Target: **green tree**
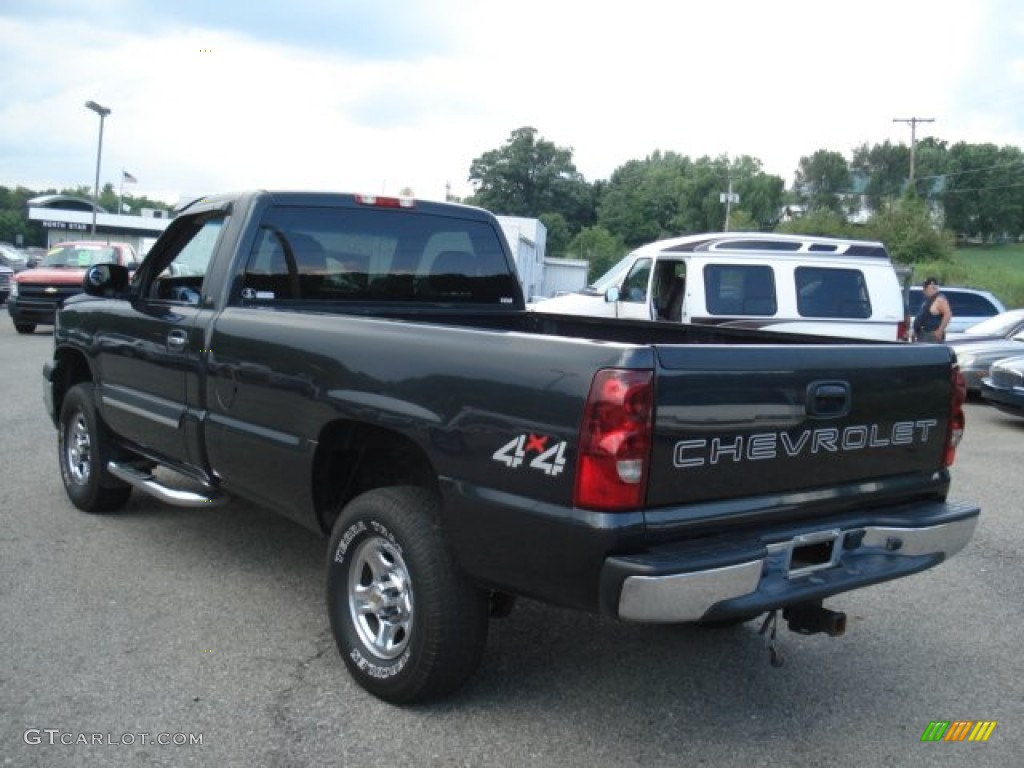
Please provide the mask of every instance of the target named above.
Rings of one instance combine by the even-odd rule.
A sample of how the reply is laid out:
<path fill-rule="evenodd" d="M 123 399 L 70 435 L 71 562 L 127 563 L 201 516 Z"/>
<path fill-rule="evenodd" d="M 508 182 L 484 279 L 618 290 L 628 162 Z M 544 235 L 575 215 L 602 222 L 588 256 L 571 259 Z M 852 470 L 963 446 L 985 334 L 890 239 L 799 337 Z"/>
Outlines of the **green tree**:
<path fill-rule="evenodd" d="M 1019 148 L 1010 146 L 998 147 L 993 144 L 975 144 L 957 143 L 949 149 L 945 184 L 941 194 L 947 227 L 967 237 L 979 237 L 987 241 L 996 236 L 1007 235 L 1016 239 L 1024 230 L 1024 187 L 1020 187 L 1020 175 L 1024 167 L 1024 155 Z"/>
<path fill-rule="evenodd" d="M 704 156 L 688 165 L 688 172 L 682 181 L 681 194 L 676 201 L 677 213 L 671 220 L 671 229 L 667 234 L 674 235 L 691 232 L 721 231 L 724 225 L 725 205 L 721 199 L 722 193 L 728 190 L 730 170 L 728 158 L 724 156 L 714 159 Z"/>
<path fill-rule="evenodd" d="M 0 240 L 16 244 L 20 243 L 24 246 L 41 246 L 45 244 L 45 233 L 40 223 L 29 220 L 27 215 L 28 201 L 37 196 L 35 192 L 27 188 L 20 186 L 10 189 L 0 185 Z"/>
<path fill-rule="evenodd" d="M 747 210 L 737 209 L 730 212 L 730 214 L 727 231 L 735 232 L 756 231 L 759 227 Z"/>
<path fill-rule="evenodd" d="M 953 259 L 953 238 L 951 234 L 936 227 L 932 220 L 927 203 L 912 194 L 908 194 L 871 218 L 866 226 L 866 236 L 883 241 L 895 263 L 910 264 L 921 262 L 947 262 Z"/>
<path fill-rule="evenodd" d="M 849 191 L 851 182 L 849 167 L 844 156 L 837 152 L 819 148 L 813 155 L 801 157 L 795 178 L 794 187 L 801 201 L 812 210 L 826 210 L 839 214 L 843 213 L 843 202 L 841 196 Z"/>
<path fill-rule="evenodd" d="M 15 244 L 19 243 L 19 235 L 21 244 L 28 245 L 28 223 L 26 219 L 15 211 L 8 209 L 0 210 L 0 241 Z"/>
<path fill-rule="evenodd" d="M 867 199 L 870 210 L 876 212 L 882 209 L 886 202 L 897 199 L 902 195 L 908 178 L 909 168 L 909 148 L 902 144 L 894 145 L 887 140 L 882 144 L 877 144 L 870 147 L 865 143 L 854 149 L 850 166 L 851 173 L 865 180 L 863 192 Z"/>
<path fill-rule="evenodd" d="M 945 177 L 947 173 L 949 161 L 949 148 L 947 142 L 931 137 L 927 137 L 917 143 L 915 154 L 915 191 L 918 197 L 936 205 L 941 205 L 941 195 L 945 185 Z"/>
<path fill-rule="evenodd" d="M 599 277 L 624 256 L 627 250 L 626 246 L 620 238 L 601 226 L 586 227 L 575 236 L 569 246 L 568 253 L 571 258 L 583 259 L 589 261 L 589 280 L 592 281 Z"/>
<path fill-rule="evenodd" d="M 810 211 L 805 215 L 787 222 L 780 222 L 777 228 L 778 232 L 845 238 L 863 236 L 853 225 L 849 224 L 841 214 L 825 209 L 818 209 Z"/>
<path fill-rule="evenodd" d="M 112 213 L 118 213 L 119 201 L 117 192 L 112 183 L 108 182 L 101 187 L 98 203 L 105 211 Z"/>
<path fill-rule="evenodd" d="M 739 195 L 741 201 L 732 207 L 731 215 L 736 214 L 749 228 L 763 228 L 771 225 L 777 217 L 784 196 L 784 183 L 781 178 L 764 173 L 759 160 L 745 155 L 732 160 L 728 156 L 704 157 L 694 160 L 676 153 L 657 151 L 641 161 L 630 161 L 613 172 L 598 206 L 598 222 L 631 246 L 689 232 L 720 231 L 724 225 L 725 208 L 720 196 L 728 190 L 731 178 L 733 191 Z"/>
<path fill-rule="evenodd" d="M 92 186 L 81 185 L 71 188 L 62 188 L 58 194 L 82 198 L 88 200 L 92 200 L 93 192 Z M 55 194 L 55 190 L 50 190 L 42 194 Z"/>
<path fill-rule="evenodd" d="M 642 160 L 631 160 L 614 171 L 606 186 L 598 208 L 598 224 L 631 246 L 653 241 L 678 232 L 680 203 L 685 191 L 685 182 L 692 165 L 690 159 L 673 152 L 656 151 Z"/>
<path fill-rule="evenodd" d="M 546 244 L 545 251 L 546 255 L 555 257 L 565 254 L 572 238 L 572 234 L 564 217 L 558 213 L 545 213 L 538 217 L 546 229 Z"/>
<path fill-rule="evenodd" d="M 466 201 L 501 214 L 532 217 L 554 213 L 561 214 L 574 232 L 594 220 L 594 207 L 592 191 L 573 163 L 571 148 L 560 147 L 537 136 L 537 130 L 530 126 L 514 130 L 503 147 L 487 151 L 472 161 L 468 178 L 475 188 L 475 193 Z"/>
<path fill-rule="evenodd" d="M 785 183 L 781 177 L 763 172 L 761 160 L 748 156 L 741 156 L 733 162 L 731 173 L 734 179 L 734 190 L 740 197 L 737 213 L 749 217 L 744 225 L 745 229 L 765 229 L 774 224 L 784 203 Z M 738 230 L 731 218 L 730 229 Z"/>

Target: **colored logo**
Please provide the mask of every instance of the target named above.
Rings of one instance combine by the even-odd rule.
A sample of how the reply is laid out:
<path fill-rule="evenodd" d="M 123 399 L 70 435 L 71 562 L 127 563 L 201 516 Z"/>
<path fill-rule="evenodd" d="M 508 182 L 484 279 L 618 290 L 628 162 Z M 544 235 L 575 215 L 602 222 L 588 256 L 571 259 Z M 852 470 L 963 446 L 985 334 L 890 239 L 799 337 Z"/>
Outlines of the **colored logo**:
<path fill-rule="evenodd" d="M 997 725 L 997 721 L 931 721 L 922 735 L 920 740 L 924 742 L 955 741 L 960 742 L 964 741 L 983 742 L 988 740 Z"/>

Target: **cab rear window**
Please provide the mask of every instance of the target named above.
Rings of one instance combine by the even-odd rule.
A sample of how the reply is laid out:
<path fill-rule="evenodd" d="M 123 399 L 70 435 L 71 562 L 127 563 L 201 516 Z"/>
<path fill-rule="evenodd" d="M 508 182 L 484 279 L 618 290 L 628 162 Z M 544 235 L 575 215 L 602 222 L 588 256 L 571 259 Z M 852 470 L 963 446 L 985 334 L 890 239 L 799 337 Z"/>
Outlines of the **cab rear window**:
<path fill-rule="evenodd" d="M 496 230 L 482 222 L 451 217 L 428 216 L 402 210 L 281 208 L 269 211 L 260 228 L 246 268 L 241 296 L 243 301 L 382 301 L 513 305 L 517 286 Z"/>

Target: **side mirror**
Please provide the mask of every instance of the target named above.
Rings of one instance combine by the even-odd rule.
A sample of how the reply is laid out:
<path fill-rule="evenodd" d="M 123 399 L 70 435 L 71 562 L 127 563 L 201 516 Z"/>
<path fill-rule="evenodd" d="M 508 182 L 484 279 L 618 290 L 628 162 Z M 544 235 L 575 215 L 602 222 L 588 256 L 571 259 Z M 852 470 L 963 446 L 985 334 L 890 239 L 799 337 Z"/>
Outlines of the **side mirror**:
<path fill-rule="evenodd" d="M 83 291 L 89 295 L 104 298 L 112 298 L 116 296 L 125 294 L 129 289 L 130 275 L 128 269 L 124 266 L 112 263 L 94 265 L 88 268 L 83 278 Z"/>
<path fill-rule="evenodd" d="M 620 289 L 616 286 L 611 286 L 605 293 L 605 298 L 606 302 L 613 303 L 620 301 Z"/>

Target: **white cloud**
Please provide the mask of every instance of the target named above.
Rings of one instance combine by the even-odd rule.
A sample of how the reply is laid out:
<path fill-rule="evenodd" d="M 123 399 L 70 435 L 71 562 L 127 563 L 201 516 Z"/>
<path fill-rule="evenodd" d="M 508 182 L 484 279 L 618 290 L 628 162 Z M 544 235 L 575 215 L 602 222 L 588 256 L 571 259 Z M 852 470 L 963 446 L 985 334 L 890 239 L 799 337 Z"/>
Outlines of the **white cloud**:
<path fill-rule="evenodd" d="M 892 118 L 935 117 L 919 134 L 955 140 L 1024 144 L 1024 109 L 1021 100 L 1021 12 L 1008 0 L 971 3 L 865 0 L 851 7 L 806 0 L 735 0 L 727 4 L 669 4 L 648 0 L 613 6 L 521 0 L 515 4 L 436 2 L 371 55 L 338 11 L 320 28 L 312 28 L 323 4 L 294 0 L 296 23 L 230 30 L 222 14 L 219 28 L 202 26 L 204 14 L 184 15 L 190 4 L 179 5 L 172 24 L 141 17 L 139 7 L 107 2 L 103 25 L 70 16 L 0 17 L 0 184 L 38 187 L 92 184 L 98 119 L 82 106 L 90 98 L 112 108 L 105 130 L 102 180 L 119 181 L 122 166 L 140 179 L 133 192 L 165 197 L 254 186 L 389 191 L 411 186 L 420 197 L 441 198 L 449 181 L 457 195 L 470 192 L 466 179 L 472 158 L 503 144 L 514 129 L 531 124 L 545 139 L 573 148 L 577 167 L 589 179 L 607 178 L 618 166 L 660 148 L 692 156 L 752 154 L 789 182 L 801 157 L 823 147 L 848 153 L 860 142 L 909 142 L 909 129 Z M 309 45 L 302 45 L 302 22 L 309 27 Z M 360 22 L 380 31 L 364 12 Z"/>

